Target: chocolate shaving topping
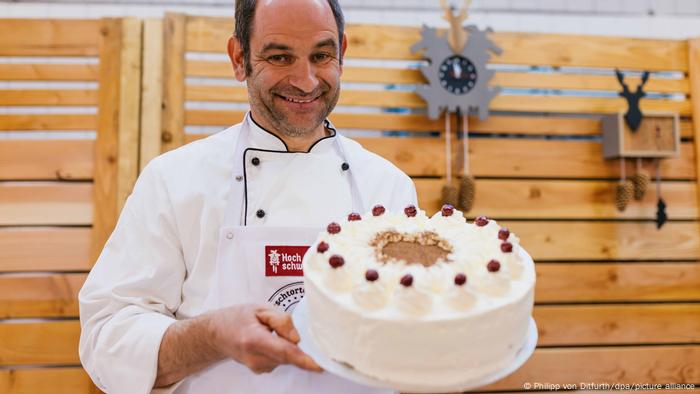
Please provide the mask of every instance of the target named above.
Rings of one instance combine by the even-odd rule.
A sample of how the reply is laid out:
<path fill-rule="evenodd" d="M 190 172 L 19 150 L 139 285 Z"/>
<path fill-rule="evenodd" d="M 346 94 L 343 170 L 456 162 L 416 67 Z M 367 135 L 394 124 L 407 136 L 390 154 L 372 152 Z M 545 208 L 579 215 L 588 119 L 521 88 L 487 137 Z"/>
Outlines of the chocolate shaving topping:
<path fill-rule="evenodd" d="M 406 233 L 401 233 L 394 231 L 386 231 L 377 234 L 370 244 L 375 250 L 376 257 L 379 262 L 386 263 L 390 261 L 402 261 L 409 264 L 421 264 L 426 267 L 436 264 L 439 260 L 448 261 L 447 257 L 453 250 L 449 242 L 442 238 L 436 232 Z"/>

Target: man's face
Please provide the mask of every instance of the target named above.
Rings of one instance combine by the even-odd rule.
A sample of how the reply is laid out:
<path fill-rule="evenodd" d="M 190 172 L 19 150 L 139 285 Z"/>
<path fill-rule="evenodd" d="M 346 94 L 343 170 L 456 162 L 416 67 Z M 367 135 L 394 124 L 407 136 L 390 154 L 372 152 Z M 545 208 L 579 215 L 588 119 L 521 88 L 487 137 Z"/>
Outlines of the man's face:
<path fill-rule="evenodd" d="M 340 49 L 344 50 L 344 43 L 338 43 L 338 30 L 331 10 L 326 0 L 265 0 L 258 2 L 250 45 L 252 71 L 246 78 L 253 116 L 262 126 L 290 137 L 303 137 L 315 132 L 337 103 L 340 91 L 340 76 L 342 72 L 339 56 Z"/>

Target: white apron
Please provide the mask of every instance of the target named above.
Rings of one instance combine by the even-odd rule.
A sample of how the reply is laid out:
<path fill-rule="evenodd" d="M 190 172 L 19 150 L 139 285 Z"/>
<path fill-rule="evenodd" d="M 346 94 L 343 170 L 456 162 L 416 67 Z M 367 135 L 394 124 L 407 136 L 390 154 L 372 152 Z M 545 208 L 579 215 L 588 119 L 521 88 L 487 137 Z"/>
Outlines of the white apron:
<path fill-rule="evenodd" d="M 303 279 L 300 268 L 301 257 L 313 242 L 321 229 L 306 227 L 268 227 L 243 225 L 245 182 L 232 180 L 233 184 L 228 201 L 224 223 L 219 233 L 216 268 L 210 292 L 202 312 L 242 303 L 270 303 L 281 310 L 291 311 L 303 296 Z M 392 393 L 388 391 L 359 385 L 326 372 L 320 373 L 308 372 L 289 365 L 280 366 L 270 373 L 256 375 L 242 364 L 227 359 L 188 378 L 176 389 L 174 393 L 205 394 L 308 393 L 361 394 Z M 246 143 L 249 132 L 249 124 L 245 121 L 241 127 L 234 157 L 234 175 L 243 173 Z M 350 171 L 349 175 L 353 212 L 365 212 L 355 180 Z M 341 140 L 337 135 L 333 144 L 338 154 L 347 162 Z"/>

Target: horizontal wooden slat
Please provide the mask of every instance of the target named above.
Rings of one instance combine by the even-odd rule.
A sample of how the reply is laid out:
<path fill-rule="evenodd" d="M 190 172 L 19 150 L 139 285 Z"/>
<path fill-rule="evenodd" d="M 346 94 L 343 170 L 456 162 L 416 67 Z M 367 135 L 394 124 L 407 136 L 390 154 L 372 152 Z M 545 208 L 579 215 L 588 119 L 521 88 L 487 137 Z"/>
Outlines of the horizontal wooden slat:
<path fill-rule="evenodd" d="M 192 101 L 213 101 L 236 102 L 247 102 L 248 98 L 246 87 L 238 87 L 210 85 L 201 85 L 187 84 L 185 87 L 185 100 Z"/>
<path fill-rule="evenodd" d="M 78 317 L 78 306 L 77 299 L 78 293 L 86 278 L 86 274 L 22 274 L 0 275 L 0 319 L 7 318 L 65 317 Z"/>
<path fill-rule="evenodd" d="M 504 64 L 515 64 L 590 67 L 599 67 L 646 70 L 677 70 L 684 71 L 688 69 L 687 43 L 682 40 L 660 40 L 636 39 L 625 37 L 615 37 L 580 35 L 525 33 L 497 33 L 493 34 L 493 41 L 503 49 L 503 55 L 494 58 L 494 62 Z"/>
<path fill-rule="evenodd" d="M 697 259 L 700 254 L 700 225 L 696 222 L 667 222 L 662 229 L 658 230 L 653 222 L 608 222 L 546 221 L 516 222 L 502 221 L 498 223 L 509 228 L 521 238 L 521 244 L 535 260 L 551 260 L 555 261 L 574 260 L 598 260 L 619 259 L 648 260 Z"/>
<path fill-rule="evenodd" d="M 60 368 L 52 368 L 10 369 L 0 370 L 0 392 L 8 394 L 93 394 L 102 393 L 93 384 L 86 372 L 81 367 L 62 367 Z"/>
<path fill-rule="evenodd" d="M 569 219 L 611 219 L 616 218 L 639 219 L 652 219 L 656 218 L 657 200 L 653 184 L 649 186 L 649 190 L 641 201 L 632 200 L 624 212 L 618 212 L 615 203 L 617 181 L 502 180 L 476 179 L 476 195 L 474 205 L 470 213 L 499 218 L 522 218 L 541 219 L 546 218 Z M 667 213 L 671 219 L 694 219 L 698 217 L 696 185 L 692 182 L 663 182 L 662 187 L 664 199 L 668 206 Z M 429 179 L 416 179 L 415 183 L 419 198 L 420 207 L 434 213 L 442 207 L 441 190 L 445 184 L 445 180 Z"/>
<path fill-rule="evenodd" d="M 627 102 L 622 98 L 578 97 L 564 96 L 509 95 L 500 95 L 492 100 L 489 108 L 493 111 L 549 112 L 572 113 L 615 113 L 627 110 Z M 425 108 L 425 102 L 415 93 L 407 91 L 365 90 L 343 89 L 337 105 L 354 106 L 363 106 L 387 108 Z M 186 101 L 248 102 L 246 88 L 242 87 L 207 85 L 198 85 L 188 84 L 185 89 Z M 682 115 L 687 115 L 691 113 L 689 101 L 651 99 L 644 101 L 640 104 L 642 111 L 666 111 L 677 112 Z"/>
<path fill-rule="evenodd" d="M 549 116 L 545 117 L 537 116 L 505 116 L 493 115 L 483 121 L 474 116 L 469 118 L 469 128 L 470 132 L 487 133 L 507 133 L 531 135 L 569 135 L 573 136 L 592 135 L 600 135 L 602 131 L 600 118 L 581 118 Z M 335 112 L 329 116 L 335 127 L 343 129 L 414 131 L 415 132 L 428 131 L 432 132 L 444 129 L 444 118 L 433 120 L 424 115 L 384 113 L 379 114 L 369 113 L 354 114 L 350 113 Z M 186 125 L 209 126 L 229 126 L 241 122 L 245 115 L 246 111 L 191 110 L 187 110 L 185 120 Z M 692 122 L 685 120 L 680 120 L 681 137 L 692 137 L 694 132 L 692 128 Z"/>
<path fill-rule="evenodd" d="M 98 77 L 98 70 L 99 66 L 95 64 L 0 64 L 0 80 L 23 81 L 96 81 Z"/>
<path fill-rule="evenodd" d="M 503 55 L 492 57 L 491 62 L 501 64 L 545 65 L 560 66 L 599 67 L 646 70 L 679 70 L 684 71 L 688 69 L 687 45 L 684 41 L 635 39 L 619 37 L 527 33 L 495 32 L 491 36 L 494 42 L 503 49 Z M 350 24 L 345 27 L 349 42 L 346 57 L 353 58 L 399 60 L 421 59 L 420 54 L 411 54 L 410 47 L 420 39 L 420 28 L 416 27 L 358 24 Z M 195 17 L 191 16 L 187 18 L 186 47 L 187 51 L 204 52 L 222 52 L 233 29 L 234 23 L 233 18 L 206 17 Z"/>
<path fill-rule="evenodd" d="M 220 52 L 225 50 L 228 38 L 233 34 L 235 24 L 233 17 L 201 17 L 188 15 L 186 18 L 186 27 L 185 36 L 186 40 L 185 47 L 186 51 Z"/>
<path fill-rule="evenodd" d="M 66 321 L 47 322 L 37 323 L 0 323 L 0 365 L 55 365 L 79 364 L 78 351 L 78 344 L 80 333 L 80 323 L 76 320 Z"/>
<path fill-rule="evenodd" d="M 537 278 L 535 295 L 537 302 L 580 302 L 605 301 L 700 301 L 700 263 L 664 263 L 654 262 L 650 263 L 550 263 L 536 264 Z"/>
<path fill-rule="evenodd" d="M 92 177 L 93 167 L 93 148 L 94 142 L 89 140 L 0 140 L 0 180 L 46 180 L 53 179 L 76 180 L 88 180 Z"/>
<path fill-rule="evenodd" d="M 96 130 L 96 115 L 71 114 L 61 115 L 38 114 L 26 115 L 0 115 L 0 130 L 14 130 L 18 131 L 31 130 Z"/>
<path fill-rule="evenodd" d="M 0 184 L 0 225 L 89 225 L 92 221 L 92 183 L 29 183 L 9 182 Z"/>
<path fill-rule="evenodd" d="M 697 363 L 700 358 L 700 346 L 670 346 L 639 346 L 621 347 L 537 349 L 524 366 L 504 379 L 478 390 L 483 391 L 510 390 L 524 390 L 524 383 L 577 384 L 582 382 L 643 384 L 644 383 L 692 383 L 700 381 L 700 371 L 697 367 Z"/>
<path fill-rule="evenodd" d="M 39 19 L 3 19 L 0 23 L 0 56 L 94 56 L 98 54 L 99 40 L 101 36 L 99 30 L 100 20 L 56 19 L 37 18 Z"/>
<path fill-rule="evenodd" d="M 61 90 L 56 89 L 52 90 L 28 89 L 21 90 L 16 89 L 12 90 L 0 90 L 0 105 L 5 106 L 87 106 L 97 105 L 97 90 L 92 90 L 79 89 Z"/>
<path fill-rule="evenodd" d="M 479 176 L 533 177 L 619 178 L 619 162 L 615 160 L 604 160 L 602 154 L 602 146 L 599 142 L 550 140 L 482 139 L 473 138 L 469 142 L 471 174 Z M 437 138 L 386 138 L 354 138 L 366 148 L 388 159 L 410 175 L 425 176 L 443 176 L 445 172 L 444 140 Z M 691 144 L 684 142 L 681 146 L 681 154 L 679 158 L 665 159 L 661 161 L 662 177 L 671 179 L 675 178 L 686 179 L 695 178 L 694 152 Z M 632 174 L 634 170 L 633 162 L 628 161 L 628 174 Z M 645 166 L 648 171 L 652 170 L 652 162 L 646 161 Z"/>
<path fill-rule="evenodd" d="M 507 88 L 557 89 L 578 90 L 617 91 L 621 89 L 617 78 L 612 75 L 607 76 L 566 73 L 518 72 L 496 72 L 489 85 Z M 425 84 L 426 80 L 419 69 L 375 67 L 358 67 L 344 66 L 341 80 L 345 82 L 360 83 L 397 84 Z M 188 76 L 216 78 L 232 78 L 233 74 L 230 62 L 224 62 L 189 60 L 186 64 L 186 72 Z M 672 93 L 689 93 L 688 79 L 677 79 L 655 78 L 651 77 L 645 85 L 645 91 L 649 92 Z M 630 86 L 637 86 L 642 80 L 638 77 L 626 77 L 625 82 Z"/>
<path fill-rule="evenodd" d="M 544 263 L 536 265 L 537 275 L 535 302 L 560 302 L 671 301 L 700 301 L 700 264 L 694 263 Z M 41 274 L 19 274 L 0 276 L 0 318 L 39 317 L 78 317 L 77 295 L 85 279 L 87 274 Z"/>
<path fill-rule="evenodd" d="M 538 345 L 543 346 L 619 344 L 674 343 L 687 343 L 700 342 L 700 303 L 698 304 L 675 304 L 609 305 L 545 306 L 536 306 L 532 315 L 537 322 L 539 334 Z"/>
<path fill-rule="evenodd" d="M 612 91 L 620 91 L 621 87 L 615 76 L 602 76 L 598 75 L 545 73 L 501 72 L 496 72 L 489 85 L 507 88 L 581 90 Z M 687 79 L 668 79 L 656 78 L 652 76 L 644 86 L 645 92 L 672 93 L 689 93 L 689 84 Z M 636 87 L 642 80 L 638 77 L 625 77 L 625 83 L 632 88 Z"/>
<path fill-rule="evenodd" d="M 570 97 L 566 96 L 541 96 L 519 95 L 501 95 L 494 98 L 489 108 L 493 111 L 547 112 L 574 113 L 582 113 L 586 114 L 597 113 L 615 113 L 627 111 L 627 102 L 621 98 Z M 689 100 L 680 101 L 668 100 L 650 100 L 641 101 L 640 105 L 641 111 L 653 111 L 676 112 L 682 115 L 691 115 L 691 108 Z"/>
<path fill-rule="evenodd" d="M 496 45 L 502 47 L 503 55 L 491 57 L 491 63 L 508 64 L 595 67 L 647 70 L 688 70 L 687 46 L 684 41 L 634 39 L 619 37 L 526 33 L 495 32 L 491 36 Z M 353 58 L 407 60 L 420 58 L 419 54 L 410 53 L 410 47 L 420 39 L 420 28 L 412 27 L 375 25 L 348 25 L 346 31 L 349 39 L 347 56 Z"/>
<path fill-rule="evenodd" d="M 619 162 L 613 160 L 603 161 L 601 143 L 585 141 L 493 139 L 474 139 L 470 140 L 470 165 L 472 175 L 487 177 L 602 178 L 619 179 Z M 444 152 L 444 142 L 438 138 L 407 138 L 385 137 L 383 138 L 354 138 L 366 148 L 390 160 L 403 171 L 412 176 L 445 176 Z M 661 173 L 663 179 L 692 179 L 696 177 L 693 146 L 689 143 L 681 143 L 681 157 L 661 160 Z M 654 174 L 654 164 L 648 160 L 642 165 L 649 173 Z M 187 134 L 186 143 L 202 138 L 203 134 Z M 635 164 L 628 160 L 627 165 L 627 174 L 634 174 Z M 415 148 L 420 146 L 420 152 Z"/>
<path fill-rule="evenodd" d="M 91 266 L 89 259 L 91 236 L 91 229 L 87 228 L 0 228 L 0 272 L 39 271 L 74 271 L 89 270 Z"/>

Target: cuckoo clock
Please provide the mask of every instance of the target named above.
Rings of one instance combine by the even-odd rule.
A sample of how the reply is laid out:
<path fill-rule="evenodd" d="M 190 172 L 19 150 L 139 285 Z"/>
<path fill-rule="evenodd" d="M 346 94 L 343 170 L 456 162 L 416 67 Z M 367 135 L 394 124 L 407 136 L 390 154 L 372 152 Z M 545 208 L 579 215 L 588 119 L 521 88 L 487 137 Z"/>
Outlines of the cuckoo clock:
<path fill-rule="evenodd" d="M 459 112 L 466 115 L 476 112 L 482 120 L 488 117 L 489 103 L 499 93 L 500 89 L 489 87 L 489 83 L 495 72 L 486 68 L 492 52 L 500 55 L 502 51 L 487 35 L 493 31 L 489 28 L 482 30 L 474 25 L 462 26 L 462 22 L 468 17 L 466 7 L 455 13 L 455 9 L 442 0 L 441 3 L 446 12 L 445 18 L 450 24 L 450 29 L 447 34 L 439 35 L 437 29 L 423 26 L 420 40 L 411 47 L 412 52 L 422 52 L 428 63 L 419 69 L 429 84 L 417 86 L 416 93 L 424 99 L 428 106 L 428 114 L 431 119 L 437 119 L 444 110 L 447 114 Z"/>
<path fill-rule="evenodd" d="M 620 174 L 621 178 L 616 187 L 616 205 L 619 211 L 624 211 L 632 198 L 639 200 L 643 199 L 651 177 L 642 166 L 642 161 L 646 159 L 654 159 L 657 201 L 657 209 L 656 220 L 657 228 L 661 228 L 667 220 L 666 205 L 661 194 L 660 159 L 680 156 L 680 147 L 679 116 L 675 113 L 649 112 L 642 114 L 640 107 L 640 101 L 646 94 L 643 89 L 649 77 L 649 72 L 642 73 L 641 82 L 633 93 L 624 81 L 625 77 L 621 70 L 614 71 L 623 90 L 618 94 L 627 100 L 627 111 L 604 116 L 602 120 L 603 134 L 603 156 L 607 159 L 618 159 L 620 163 Z M 626 163 L 628 159 L 636 159 L 636 172 L 628 179 L 626 173 Z"/>
<path fill-rule="evenodd" d="M 486 66 L 492 53 L 500 55 L 502 51 L 489 37 L 490 29 L 481 30 L 474 25 L 463 26 L 471 0 L 466 0 L 463 9 L 448 4 L 446 0 L 440 0 L 445 13 L 444 18 L 451 26 L 447 33 L 439 34 L 437 29 L 423 26 L 420 40 L 411 47 L 412 52 L 421 52 L 428 63 L 419 68 L 427 83 L 416 87 L 416 93 L 426 102 L 430 119 L 437 119 L 445 112 L 446 183 L 442 190 L 442 203 L 454 205 L 466 212 L 470 211 L 475 198 L 475 180 L 469 171 L 468 118 L 469 114 L 478 114 L 480 119 L 488 118 L 490 102 L 501 90 L 488 85 L 494 74 L 494 70 L 488 70 Z M 457 133 L 461 133 L 461 143 L 462 175 L 456 187 L 452 173 L 450 120 L 452 113 L 456 115 Z"/>

